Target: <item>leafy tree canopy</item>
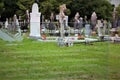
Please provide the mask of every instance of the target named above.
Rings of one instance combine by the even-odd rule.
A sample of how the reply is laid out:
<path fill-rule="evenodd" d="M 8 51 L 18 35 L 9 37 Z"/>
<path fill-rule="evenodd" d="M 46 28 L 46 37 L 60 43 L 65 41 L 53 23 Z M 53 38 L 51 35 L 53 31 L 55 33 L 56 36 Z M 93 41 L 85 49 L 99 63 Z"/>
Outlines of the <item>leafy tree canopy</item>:
<path fill-rule="evenodd" d="M 69 16 L 70 19 L 73 19 L 77 11 L 78 12 L 79 12 L 81 17 L 88 16 L 89 19 L 91 15 L 94 11 L 96 12 L 99 19 L 103 18 L 104 19 L 110 19 L 112 15 L 112 11 L 113 7 L 112 6 L 108 1 L 109 0 L 0 0 L 0 11 L 1 9 L 0 16 L 1 14 L 2 18 L 11 17 L 15 14 L 22 16 L 24 19 L 24 17 L 26 10 L 29 10 L 31 13 L 32 4 L 35 2 L 37 2 L 39 6 L 39 10 L 42 14 L 43 16 L 44 14 L 45 18 L 49 19 L 49 17 L 52 11 L 53 12 L 56 14 L 60 13 L 59 12 L 59 5 L 64 4 L 66 4 L 67 8 L 66 12 L 64 13 Z"/>
<path fill-rule="evenodd" d="M 120 16 L 120 4 L 116 9 L 118 16 L 119 18 Z"/>

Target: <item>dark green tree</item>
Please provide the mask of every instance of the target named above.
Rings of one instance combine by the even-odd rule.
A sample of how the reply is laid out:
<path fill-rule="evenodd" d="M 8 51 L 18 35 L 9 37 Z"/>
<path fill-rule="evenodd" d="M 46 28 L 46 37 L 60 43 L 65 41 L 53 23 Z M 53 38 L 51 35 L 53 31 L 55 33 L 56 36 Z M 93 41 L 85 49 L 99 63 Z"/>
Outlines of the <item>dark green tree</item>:
<path fill-rule="evenodd" d="M 2 0 L 0 0 L 0 17 L 1 15 L 4 10 L 4 4 Z"/>
<path fill-rule="evenodd" d="M 73 19 L 77 11 L 78 12 L 80 13 L 80 16 L 84 17 L 85 15 L 89 17 L 87 18 L 90 18 L 92 13 L 93 13 L 94 10 L 96 12 L 99 19 L 101 18 L 106 19 L 110 19 L 110 18 L 112 15 L 112 11 L 113 7 L 112 6 L 108 1 L 109 0 L 0 0 L 0 8 L 1 12 L 0 13 L 3 18 L 9 17 L 8 18 L 13 16 L 14 14 L 21 15 L 23 18 L 27 9 L 28 10 L 31 12 L 33 2 L 37 2 L 39 6 L 39 10 L 42 14 L 43 16 L 44 14 L 45 18 L 49 19 L 51 12 L 54 12 L 55 14 L 59 14 L 59 6 L 62 4 L 66 4 L 67 8 L 66 12 L 64 13 L 69 16 L 69 19 Z"/>
<path fill-rule="evenodd" d="M 51 12 L 56 13 L 54 14 L 59 14 L 59 6 L 62 4 L 70 5 L 68 4 L 72 1 L 71 0 L 65 1 L 67 0 L 46 0 L 44 1 L 39 3 L 40 7 L 40 10 L 43 15 L 45 15 L 45 17 L 49 19 Z M 67 14 L 65 15 L 70 15 L 70 12 L 71 14 L 69 7 L 66 11 Z"/>
<path fill-rule="evenodd" d="M 118 17 L 120 17 L 120 4 L 116 9 Z"/>
<path fill-rule="evenodd" d="M 85 15 L 89 16 L 87 17 L 90 18 L 92 13 L 95 11 L 97 14 L 98 18 L 109 19 L 111 15 L 112 9 L 112 5 L 106 0 L 72 0 L 72 1 L 69 5 L 69 9 L 71 10 L 72 14 L 71 13 L 70 17 L 74 17 L 75 13 L 78 12 L 79 12 L 82 17 L 86 16 Z"/>
<path fill-rule="evenodd" d="M 26 9 L 27 10 L 31 11 L 32 5 L 35 1 L 36 0 L 18 0 L 16 4 L 18 8 L 17 7 L 16 14 L 23 17 L 23 19 L 26 13 Z"/>
<path fill-rule="evenodd" d="M 2 0 L 2 3 L 4 3 L 4 9 L 3 7 L 4 11 L 3 9 L 1 16 L 2 20 L 5 20 L 5 18 L 8 18 L 14 15 L 16 11 L 17 7 L 16 4 L 17 0 Z"/>

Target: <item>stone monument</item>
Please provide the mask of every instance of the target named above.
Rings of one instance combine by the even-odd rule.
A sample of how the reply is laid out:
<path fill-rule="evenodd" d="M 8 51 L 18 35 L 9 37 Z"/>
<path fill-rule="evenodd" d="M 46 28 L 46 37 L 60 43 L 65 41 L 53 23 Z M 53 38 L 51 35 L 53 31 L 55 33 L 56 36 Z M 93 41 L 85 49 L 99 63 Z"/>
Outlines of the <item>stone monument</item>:
<path fill-rule="evenodd" d="M 30 14 L 30 37 L 39 38 L 41 37 L 40 30 L 40 19 L 41 13 L 37 10 L 40 10 L 38 8 L 38 4 L 36 3 L 34 3 L 32 7 L 32 12 Z"/>
<path fill-rule="evenodd" d="M 117 12 L 115 7 L 112 14 L 112 28 L 116 28 L 117 26 Z"/>
<path fill-rule="evenodd" d="M 85 37 L 90 37 L 91 33 L 90 24 L 86 23 L 85 26 Z"/>
<path fill-rule="evenodd" d="M 79 28 L 79 21 L 80 23 L 79 19 L 79 15 L 80 16 L 78 11 L 75 15 L 74 20 L 74 28 L 77 29 Z"/>
<path fill-rule="evenodd" d="M 64 40 L 65 40 L 64 34 L 65 26 L 66 25 L 65 22 L 66 18 L 65 20 L 66 17 L 64 13 L 64 12 L 66 9 L 66 4 L 62 4 L 64 5 L 60 5 L 59 9 L 60 7 L 60 12 L 58 16 L 56 17 L 59 21 L 60 25 L 60 39 L 59 37 L 57 41 L 59 46 L 64 46 L 65 44 Z"/>
<path fill-rule="evenodd" d="M 92 31 L 95 31 L 95 29 L 97 22 L 97 15 L 94 11 L 91 16 L 91 23 Z"/>
<path fill-rule="evenodd" d="M 60 26 L 60 30 L 61 38 L 64 38 L 64 30 L 65 24 L 64 26 L 65 17 L 66 17 L 64 13 L 64 12 L 66 9 L 66 4 L 62 4 L 64 5 L 60 5 L 60 9 L 59 18 Z"/>
<path fill-rule="evenodd" d="M 102 29 L 103 28 L 101 20 L 98 20 L 97 26 L 98 30 L 98 34 L 99 38 L 101 36 L 103 36 Z"/>
<path fill-rule="evenodd" d="M 65 16 L 65 28 L 69 27 L 68 26 L 68 16 Z"/>

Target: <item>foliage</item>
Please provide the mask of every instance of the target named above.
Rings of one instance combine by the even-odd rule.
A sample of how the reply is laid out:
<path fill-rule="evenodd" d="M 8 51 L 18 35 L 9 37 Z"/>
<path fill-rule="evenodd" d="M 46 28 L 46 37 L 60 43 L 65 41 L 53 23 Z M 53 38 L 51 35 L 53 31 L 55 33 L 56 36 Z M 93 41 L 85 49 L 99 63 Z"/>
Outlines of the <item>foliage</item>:
<path fill-rule="evenodd" d="M 4 9 L 4 4 L 2 0 L 0 0 L 0 17 Z"/>
<path fill-rule="evenodd" d="M 5 19 L 4 20 L 8 17 L 12 17 L 15 13 L 17 8 L 16 4 L 17 0 L 2 0 L 2 1 L 4 4 L 4 11 L 2 12 L 1 17 Z"/>
<path fill-rule="evenodd" d="M 40 10 L 43 16 L 44 14 L 46 19 L 47 17 L 49 19 L 51 12 L 53 12 L 54 11 L 54 7 L 53 3 L 57 3 L 56 0 L 48 0 L 50 1 L 47 0 L 41 3 L 39 3 L 40 5 Z M 54 12 L 54 13 L 55 13 L 56 12 Z"/>
<path fill-rule="evenodd" d="M 120 17 L 120 4 L 116 9 L 118 17 Z"/>
<path fill-rule="evenodd" d="M 42 4 L 40 1 L 39 5 L 40 3 L 40 11 L 41 11 L 44 16 L 45 14 L 45 17 L 49 19 L 51 12 L 56 13 L 54 14 L 59 14 L 59 6 L 62 4 L 70 5 L 68 4 L 72 1 L 70 0 L 71 1 L 61 0 L 45 0 L 47 1 L 43 1 Z M 70 15 L 70 12 L 69 7 L 66 11 L 67 15 Z"/>
<path fill-rule="evenodd" d="M 34 2 L 34 0 L 28 1 L 30 0 L 18 0 L 16 4 L 17 4 L 18 8 L 16 11 L 16 14 L 23 17 L 25 16 L 26 10 L 29 10 L 30 11 L 32 7 L 32 5 Z"/>
<path fill-rule="evenodd" d="M 72 13 L 71 16 L 73 16 L 77 13 L 75 12 L 79 12 L 80 14 L 80 16 L 84 17 L 85 15 L 89 16 L 87 17 L 90 18 L 92 13 L 95 11 L 97 13 L 98 19 L 102 18 L 105 19 L 109 18 L 111 15 L 112 7 L 110 3 L 106 0 L 98 0 L 100 1 L 96 0 L 73 0 L 73 1 L 69 6 L 70 9 Z"/>
<path fill-rule="evenodd" d="M 74 18 L 76 11 L 77 13 L 78 11 L 83 18 L 86 14 L 87 15 L 89 19 L 91 15 L 94 10 L 97 14 L 98 16 L 98 18 L 109 19 L 110 19 L 111 15 L 112 7 L 110 3 L 106 0 L 98 0 L 100 1 L 96 0 L 66 0 L 68 1 L 64 0 L 30 0 L 32 1 L 26 0 L 2 0 L 0 3 L 0 9 L 2 9 L 3 8 L 3 4 L 5 5 L 4 7 L 5 10 L 1 12 L 3 18 L 7 17 L 11 17 L 15 14 L 24 16 L 25 15 L 25 11 L 27 10 L 31 11 L 32 4 L 35 2 L 37 2 L 39 5 L 39 11 L 43 14 L 41 15 L 45 15 L 45 18 L 49 19 L 50 13 L 53 12 L 56 14 L 59 14 L 59 5 L 64 4 L 68 5 L 67 6 L 66 15 L 67 15 L 71 18 L 70 19 Z"/>

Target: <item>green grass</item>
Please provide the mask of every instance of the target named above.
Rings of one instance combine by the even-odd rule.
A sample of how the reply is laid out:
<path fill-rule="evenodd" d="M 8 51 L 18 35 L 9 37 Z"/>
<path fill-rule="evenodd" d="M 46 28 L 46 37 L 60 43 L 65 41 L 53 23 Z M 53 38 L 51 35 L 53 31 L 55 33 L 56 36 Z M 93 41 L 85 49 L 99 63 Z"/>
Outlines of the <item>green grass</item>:
<path fill-rule="evenodd" d="M 120 44 L 115 44 L 107 42 L 96 42 L 92 44 L 94 45 L 86 45 L 83 43 L 74 44 L 74 46 L 72 47 L 61 47 L 57 46 L 57 43 L 47 42 L 41 42 L 30 39 L 25 39 L 21 42 L 12 42 L 14 43 L 7 42 L 0 40 L 0 80 L 119 80 L 120 78 L 120 60 L 119 62 L 120 54 Z"/>

